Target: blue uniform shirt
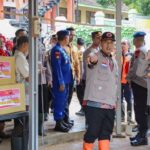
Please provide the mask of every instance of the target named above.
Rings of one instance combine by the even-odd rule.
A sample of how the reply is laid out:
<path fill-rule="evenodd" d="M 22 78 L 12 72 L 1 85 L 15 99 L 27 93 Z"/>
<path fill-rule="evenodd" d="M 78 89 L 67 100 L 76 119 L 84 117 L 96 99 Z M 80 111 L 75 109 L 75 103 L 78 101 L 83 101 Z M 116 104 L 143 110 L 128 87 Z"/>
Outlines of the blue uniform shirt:
<path fill-rule="evenodd" d="M 71 68 L 70 59 L 68 55 L 65 50 L 65 49 L 62 48 L 58 42 L 52 49 L 51 52 L 51 65 L 52 69 L 53 81 L 54 84 L 59 84 L 59 86 L 63 84 L 69 84 L 71 81 Z"/>

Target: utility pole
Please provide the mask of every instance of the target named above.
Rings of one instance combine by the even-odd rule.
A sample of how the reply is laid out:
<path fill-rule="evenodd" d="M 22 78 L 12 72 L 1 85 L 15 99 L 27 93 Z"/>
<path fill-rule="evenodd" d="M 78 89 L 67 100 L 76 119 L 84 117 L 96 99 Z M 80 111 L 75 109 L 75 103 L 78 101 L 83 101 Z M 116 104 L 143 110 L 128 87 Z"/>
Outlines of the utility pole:
<path fill-rule="evenodd" d="M 121 49 L 121 33 L 122 17 L 122 1 L 120 0 L 116 0 L 116 42 L 117 56 L 117 60 L 119 68 L 119 74 L 118 89 L 118 94 L 117 92 L 118 96 L 117 103 L 116 120 L 116 136 L 119 136 L 117 137 L 121 136 L 121 58 L 122 54 Z"/>
<path fill-rule="evenodd" d="M 29 71 L 30 89 L 30 98 L 29 115 L 29 150 L 38 150 L 38 64 L 38 36 L 34 36 L 36 32 L 37 33 L 38 32 L 36 26 L 37 28 L 37 21 L 34 20 L 35 17 L 38 17 L 38 0 L 29 0 L 29 38 Z"/>

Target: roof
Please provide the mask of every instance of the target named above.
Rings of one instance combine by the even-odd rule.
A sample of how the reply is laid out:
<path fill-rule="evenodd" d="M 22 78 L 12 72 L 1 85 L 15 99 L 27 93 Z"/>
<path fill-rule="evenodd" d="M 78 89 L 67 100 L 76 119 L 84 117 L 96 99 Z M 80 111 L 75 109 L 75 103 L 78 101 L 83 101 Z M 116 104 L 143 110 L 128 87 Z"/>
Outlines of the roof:
<path fill-rule="evenodd" d="M 103 5 L 102 7 L 99 3 L 98 4 L 96 0 L 79 0 L 79 7 L 81 5 L 82 6 L 83 5 L 88 7 L 92 7 L 92 6 L 102 9 L 103 8 L 104 9 Z M 124 11 L 128 11 L 129 9 L 124 3 L 122 6 L 122 10 Z M 109 7 L 105 8 L 107 10 L 108 9 L 114 10 L 114 6 L 107 6 Z"/>

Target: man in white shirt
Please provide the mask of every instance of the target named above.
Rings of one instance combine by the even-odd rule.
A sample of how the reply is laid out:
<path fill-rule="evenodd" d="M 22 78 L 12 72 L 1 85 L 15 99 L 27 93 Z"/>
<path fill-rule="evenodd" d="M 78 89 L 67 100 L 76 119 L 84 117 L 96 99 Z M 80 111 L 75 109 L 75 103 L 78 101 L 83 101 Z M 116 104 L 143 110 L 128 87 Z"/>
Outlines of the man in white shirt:
<path fill-rule="evenodd" d="M 17 41 L 17 50 L 15 52 L 14 57 L 15 55 L 16 71 L 16 79 L 17 83 L 23 83 L 25 84 L 26 96 L 27 96 L 28 95 L 28 91 L 29 77 L 29 65 L 27 60 L 26 57 L 28 55 L 28 51 L 29 45 L 28 37 L 24 36 L 20 37 Z M 28 98 L 26 97 L 26 105 L 29 105 L 29 101 L 27 100 Z"/>

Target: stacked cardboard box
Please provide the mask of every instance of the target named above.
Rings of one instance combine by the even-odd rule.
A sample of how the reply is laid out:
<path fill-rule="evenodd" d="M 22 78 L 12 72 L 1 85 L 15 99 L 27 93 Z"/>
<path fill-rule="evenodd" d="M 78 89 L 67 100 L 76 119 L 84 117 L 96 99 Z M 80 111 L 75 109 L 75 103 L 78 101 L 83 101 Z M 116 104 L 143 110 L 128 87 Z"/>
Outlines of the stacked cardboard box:
<path fill-rule="evenodd" d="M 0 115 L 17 112 L 20 111 L 25 111 L 25 91 L 24 84 L 17 84 L 15 78 L 15 58 L 11 57 L 6 57 L 0 56 Z"/>

